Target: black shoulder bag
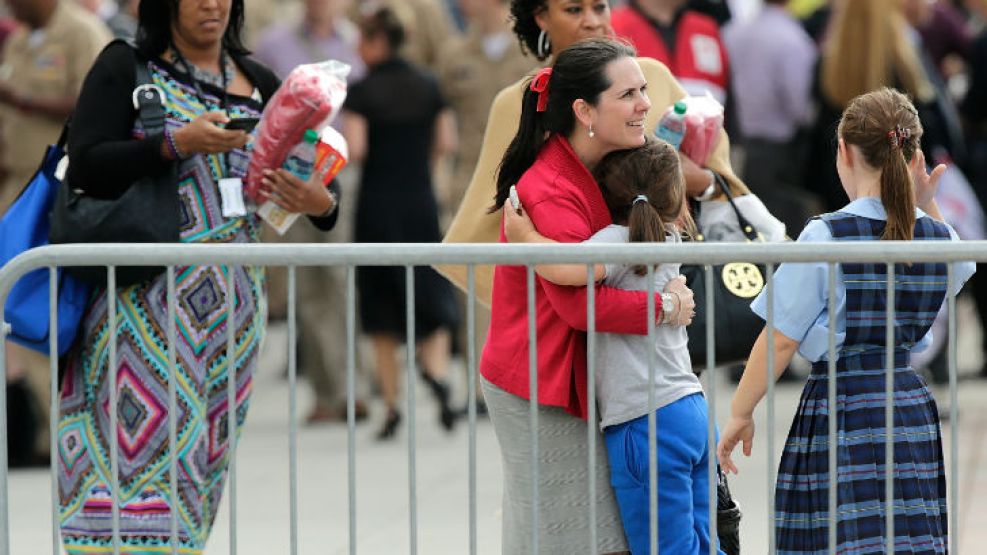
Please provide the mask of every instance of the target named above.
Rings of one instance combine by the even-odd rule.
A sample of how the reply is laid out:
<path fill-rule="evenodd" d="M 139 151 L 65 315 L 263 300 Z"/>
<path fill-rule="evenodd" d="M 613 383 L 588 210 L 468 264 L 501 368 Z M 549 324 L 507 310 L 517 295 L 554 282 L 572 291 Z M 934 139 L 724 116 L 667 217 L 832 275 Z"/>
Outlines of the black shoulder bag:
<path fill-rule="evenodd" d="M 51 216 L 50 242 L 54 244 L 65 243 L 163 243 L 179 241 L 179 201 L 177 191 L 177 163 L 173 163 L 163 175 L 139 177 L 118 199 L 97 199 L 70 185 L 66 180 L 58 190 Z M 148 137 L 164 132 L 165 125 L 164 93 L 151 79 L 146 64 L 138 58 L 136 62 L 136 76 L 132 102 Z M 116 272 L 118 286 L 128 286 L 153 279 L 164 271 L 163 267 L 143 266 L 119 267 Z M 67 267 L 67 271 L 78 279 L 95 287 L 106 287 L 106 271 L 104 267 Z"/>
<path fill-rule="evenodd" d="M 765 268 L 763 264 L 738 262 L 712 266 L 714 289 L 713 293 L 714 301 L 715 363 L 719 365 L 734 363 L 746 360 L 764 323 L 750 308 L 750 304 L 765 286 Z M 695 369 L 704 368 L 707 357 L 707 337 L 706 333 L 707 311 L 706 303 L 707 297 L 703 265 L 682 265 L 681 272 L 687 279 L 687 286 L 693 291 L 696 304 L 696 315 L 691 325 L 687 327 L 690 356 Z M 738 242 L 745 241 L 749 242 L 760 241 L 759 233 L 739 210 L 727 185 L 721 176 L 715 174 L 716 180 L 731 206 L 739 224 Z M 698 223 L 702 202 L 696 209 L 695 219 Z M 704 241 L 701 228 L 697 241 Z"/>

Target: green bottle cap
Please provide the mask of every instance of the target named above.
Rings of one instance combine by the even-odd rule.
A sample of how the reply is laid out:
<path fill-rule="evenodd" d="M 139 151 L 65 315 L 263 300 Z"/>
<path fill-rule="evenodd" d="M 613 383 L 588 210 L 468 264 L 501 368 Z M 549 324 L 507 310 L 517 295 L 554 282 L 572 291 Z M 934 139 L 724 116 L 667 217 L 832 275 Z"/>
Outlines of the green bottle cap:
<path fill-rule="evenodd" d="M 681 115 L 686 113 L 687 109 L 687 105 L 683 101 L 679 101 L 675 103 L 673 108 L 675 113 Z"/>
<path fill-rule="evenodd" d="M 307 143 L 314 144 L 318 142 L 319 136 L 318 132 L 312 129 L 307 129 L 304 134 L 303 140 Z"/>

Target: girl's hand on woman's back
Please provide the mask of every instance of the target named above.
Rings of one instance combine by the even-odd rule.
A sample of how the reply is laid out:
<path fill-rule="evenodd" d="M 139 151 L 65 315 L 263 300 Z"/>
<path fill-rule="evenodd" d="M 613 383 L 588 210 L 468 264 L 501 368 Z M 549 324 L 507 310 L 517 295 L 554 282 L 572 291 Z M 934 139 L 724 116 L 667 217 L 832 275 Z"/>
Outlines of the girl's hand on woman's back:
<path fill-rule="evenodd" d="M 541 238 L 527 213 L 522 210 L 515 210 L 509 202 L 504 204 L 503 209 L 503 218 L 505 235 L 509 243 L 519 243 L 542 242 L 537 239 Z"/>
<path fill-rule="evenodd" d="M 664 292 L 673 294 L 676 299 L 677 305 L 673 313 L 672 320 L 663 322 L 664 324 L 674 326 L 687 326 L 691 324 L 694 317 L 696 304 L 692 290 L 687 287 L 686 280 L 684 276 L 679 275 L 669 281 L 666 285 Z"/>

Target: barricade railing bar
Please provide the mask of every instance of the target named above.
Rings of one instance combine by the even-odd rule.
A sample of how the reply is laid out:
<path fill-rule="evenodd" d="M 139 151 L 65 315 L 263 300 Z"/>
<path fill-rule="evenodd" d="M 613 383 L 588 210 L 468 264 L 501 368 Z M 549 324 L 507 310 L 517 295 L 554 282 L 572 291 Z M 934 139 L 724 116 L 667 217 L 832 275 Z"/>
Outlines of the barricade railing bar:
<path fill-rule="evenodd" d="M 775 324 L 774 291 L 770 284 L 778 263 L 826 262 L 829 290 L 836 288 L 837 263 L 878 262 L 887 266 L 886 352 L 894 351 L 894 263 L 947 262 L 949 291 L 955 282 L 953 263 L 968 261 L 987 262 L 987 241 L 949 242 L 930 241 L 912 242 L 877 241 L 853 243 L 692 244 L 522 245 L 482 244 L 245 244 L 227 245 L 144 244 L 67 245 L 47 246 L 23 253 L 0 269 L 0 315 L 15 282 L 33 269 L 49 269 L 51 327 L 57 328 L 57 267 L 106 266 L 108 289 L 115 289 L 117 266 L 165 266 L 167 279 L 169 394 L 168 436 L 172 459 L 169 476 L 172 499 L 177 498 L 177 469 L 176 299 L 176 266 L 224 266 L 227 291 L 235 291 L 233 266 L 287 266 L 288 342 L 293 345 L 296 337 L 296 267 L 333 266 L 346 267 L 346 315 L 347 357 L 346 382 L 349 554 L 358 553 L 355 433 L 356 297 L 356 266 L 399 266 L 405 268 L 407 338 L 415 337 L 414 267 L 428 265 L 463 265 L 467 267 L 468 373 L 469 554 L 477 554 L 476 393 L 478 357 L 476 350 L 476 267 L 495 264 L 526 266 L 529 349 L 532 511 L 531 553 L 539 553 L 539 433 L 535 264 L 586 264 L 588 284 L 594 281 L 593 263 L 648 264 L 648 338 L 655 343 L 654 265 L 671 262 L 704 266 L 707 298 L 695 300 L 707 310 L 707 350 L 705 362 L 704 390 L 708 399 L 710 554 L 717 554 L 716 419 L 714 265 L 737 262 L 765 264 L 767 293 L 767 448 L 770 462 L 774 458 L 775 360 L 773 349 Z M 599 437 L 595 401 L 596 349 L 596 288 L 588 288 L 586 312 L 589 408 L 587 427 L 588 509 L 588 552 L 595 553 L 598 541 L 596 501 L 598 464 L 595 451 Z M 951 452 L 949 473 L 950 552 L 957 554 L 959 531 L 955 525 L 959 505 L 956 342 L 956 303 L 949 295 L 947 365 L 949 374 Z M 405 386 L 409 422 L 408 445 L 409 553 L 418 553 L 417 441 L 415 431 L 415 344 L 408 340 Z M 288 349 L 290 554 L 298 554 L 298 505 L 297 360 L 293 349 Z M 894 546 L 893 356 L 886 356 L 885 439 L 886 546 Z M 227 375 L 227 435 L 229 454 L 230 553 L 237 553 L 237 376 Z M 649 489 L 651 552 L 658 553 L 658 467 L 654 386 L 656 375 L 654 352 L 649 352 Z M 52 531 L 52 554 L 60 551 L 58 471 L 56 463 L 58 423 L 57 357 L 51 357 L 50 420 Z M 0 555 L 10 555 L 9 484 L 6 441 L 0 441 Z M 118 438 L 110 433 L 113 553 L 120 553 L 120 524 Z M 837 553 L 836 515 L 838 478 L 836 450 L 829 449 L 829 554 Z M 768 464 L 768 553 L 775 554 L 774 464 Z M 827 402 L 831 408 L 837 402 L 835 337 L 829 334 Z M 229 369 L 236 358 L 235 325 L 227 325 L 226 356 Z M 109 379 L 116 384 L 116 341 L 109 341 Z M 828 411 L 829 446 L 837 444 L 836 411 Z M 172 553 L 179 553 L 177 515 L 171 511 Z M 7 430 L 5 389 L 0 388 L 0 429 Z M 829 329 L 836 329 L 836 297 L 829 295 Z M 236 295 L 227 295 L 226 318 L 234 323 Z M 108 302 L 109 330 L 116 330 L 116 302 Z M 0 375 L 7 377 L 5 342 L 0 341 Z M 110 430 L 116 430 L 117 410 L 109 410 Z M 116 387 L 109 388 L 109 407 L 116 407 Z M 57 352 L 57 334 L 51 334 L 50 352 Z M 6 337 L 10 327 L 4 322 L 1 336 Z"/>

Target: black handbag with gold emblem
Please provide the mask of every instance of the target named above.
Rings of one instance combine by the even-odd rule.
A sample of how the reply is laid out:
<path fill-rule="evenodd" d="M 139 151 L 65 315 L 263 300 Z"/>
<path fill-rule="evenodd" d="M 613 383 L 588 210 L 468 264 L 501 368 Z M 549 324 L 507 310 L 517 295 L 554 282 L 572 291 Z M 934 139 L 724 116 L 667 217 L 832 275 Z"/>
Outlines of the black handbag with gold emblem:
<path fill-rule="evenodd" d="M 714 300 L 715 362 L 717 366 L 734 363 L 746 360 L 756 339 L 764 325 L 762 320 L 750 310 L 750 304 L 765 286 L 765 265 L 739 262 L 712 266 L 714 289 L 713 294 Z M 707 367 L 707 301 L 706 284 L 703 265 L 682 265 L 681 272 L 687 279 L 687 285 L 693 291 L 696 304 L 696 317 L 687 329 L 690 357 L 695 368 L 700 369 Z M 736 216 L 739 232 L 735 240 L 751 242 L 764 240 L 758 231 L 739 210 L 727 185 L 721 176 L 715 174 L 716 180 Z M 698 225 L 702 203 L 694 203 L 694 218 Z M 700 229 L 695 241 L 705 241 L 704 230 Z"/>

